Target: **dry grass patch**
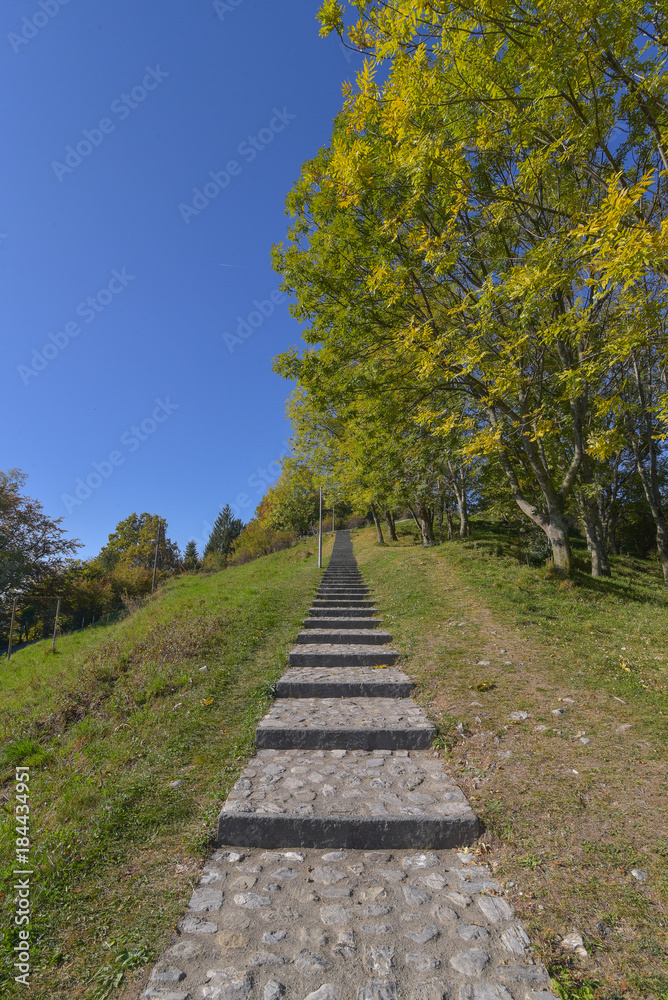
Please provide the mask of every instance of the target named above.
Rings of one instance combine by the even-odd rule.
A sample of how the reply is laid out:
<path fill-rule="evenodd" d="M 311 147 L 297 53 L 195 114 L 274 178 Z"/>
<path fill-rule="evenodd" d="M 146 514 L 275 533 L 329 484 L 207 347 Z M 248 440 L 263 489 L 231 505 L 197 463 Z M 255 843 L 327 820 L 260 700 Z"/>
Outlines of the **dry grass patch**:
<path fill-rule="evenodd" d="M 378 548 L 369 532 L 359 532 L 354 547 L 367 580 L 379 594 L 382 613 L 406 659 L 406 667 L 419 686 L 418 697 L 439 727 L 449 766 L 487 827 L 478 847 L 506 887 L 531 936 L 535 951 L 561 981 L 563 995 L 574 998 L 657 1000 L 668 997 L 668 876 L 668 850 L 665 715 L 665 668 L 653 659 L 668 628 L 668 602 L 660 589 L 650 614 L 645 608 L 638 638 L 631 627 L 639 615 L 632 600 L 626 607 L 611 582 L 615 619 L 604 599 L 593 603 L 580 581 L 551 580 L 543 569 L 518 568 L 455 542 L 424 551 L 407 532 L 399 545 Z M 587 957 L 562 947 L 562 938 L 574 931 L 583 936 Z M 633 664 L 637 646 L 647 654 L 639 672 L 624 671 L 624 653 Z M 629 649 L 618 657 L 619 634 Z M 647 662 L 658 663 L 649 676 Z M 517 595 L 525 588 L 524 604 Z"/>

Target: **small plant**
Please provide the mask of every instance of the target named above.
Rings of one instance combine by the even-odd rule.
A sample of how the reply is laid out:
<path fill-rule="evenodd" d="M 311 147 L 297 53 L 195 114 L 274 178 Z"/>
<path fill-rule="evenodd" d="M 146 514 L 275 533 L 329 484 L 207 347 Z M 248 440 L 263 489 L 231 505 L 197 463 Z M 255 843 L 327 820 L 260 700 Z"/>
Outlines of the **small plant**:
<path fill-rule="evenodd" d="M 47 752 L 35 738 L 23 738 L 7 744 L 5 746 L 0 753 L 0 766 L 15 765 L 22 765 L 37 766 L 45 760 L 47 756 Z"/>
<path fill-rule="evenodd" d="M 552 985 L 560 1000 L 596 1000 L 597 991 L 601 984 L 594 980 L 589 980 L 576 973 L 563 969 L 559 969 L 552 972 Z"/>
<path fill-rule="evenodd" d="M 125 971 L 145 964 L 151 960 L 152 952 L 150 948 L 143 946 L 130 951 L 126 950 L 119 953 L 115 958 L 112 964 L 101 967 L 93 976 L 93 980 L 97 985 L 91 996 L 91 1000 L 107 1000 L 113 990 L 121 986 L 125 977 Z"/>

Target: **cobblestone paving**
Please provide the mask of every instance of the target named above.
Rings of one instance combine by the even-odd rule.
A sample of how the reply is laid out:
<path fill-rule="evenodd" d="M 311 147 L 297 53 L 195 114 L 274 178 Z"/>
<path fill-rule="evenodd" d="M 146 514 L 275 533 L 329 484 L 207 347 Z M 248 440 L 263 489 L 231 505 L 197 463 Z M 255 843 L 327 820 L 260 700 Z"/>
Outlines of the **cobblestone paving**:
<path fill-rule="evenodd" d="M 552 1000 L 544 967 L 534 964 L 528 952 L 529 939 L 487 868 L 470 862 L 472 857 L 452 851 L 419 853 L 396 851 L 234 850 L 218 849 L 205 869 L 188 907 L 143 996 L 155 1000 L 388 1000 Z"/>
<path fill-rule="evenodd" d="M 383 619 L 368 617 L 358 617 L 356 613 L 354 617 L 350 617 L 350 611 L 347 617 L 328 618 L 324 615 L 320 617 L 306 618 L 303 623 L 303 628 L 308 629 L 312 628 L 317 629 L 331 628 L 340 629 L 378 629 L 383 623 Z"/>
<path fill-rule="evenodd" d="M 373 607 L 356 607 L 352 609 L 349 607 L 331 606 L 325 607 L 311 607 L 308 612 L 310 616 L 326 617 L 330 616 L 339 617 L 349 617 L 353 614 L 356 618 L 361 617 L 375 617 L 377 608 Z"/>
<path fill-rule="evenodd" d="M 277 684 L 277 696 L 282 697 L 353 697 L 386 696 L 407 697 L 414 686 L 407 675 L 395 667 L 361 667 L 288 668 Z M 308 694 L 295 695 L 291 692 L 301 690 L 308 690 Z"/>
<path fill-rule="evenodd" d="M 280 813 L 290 812 L 303 815 L 390 816 L 474 816 L 463 793 L 444 769 L 442 760 L 431 751 L 383 750 L 342 750 L 288 751 L 260 750 L 243 771 L 223 807 L 223 814 L 235 812 Z"/>
<path fill-rule="evenodd" d="M 399 651 L 388 646 L 365 644 L 325 644 L 312 643 L 298 645 L 291 650 L 289 656 L 290 665 L 315 666 L 334 666 L 339 664 L 343 666 L 387 664 L 392 665 L 399 657 Z"/>
<path fill-rule="evenodd" d="M 329 644 L 333 643 L 362 644 L 380 644 L 389 642 L 392 638 L 392 634 L 376 629 L 363 627 L 358 629 L 340 628 L 315 628 L 305 629 L 298 634 L 297 643 L 311 643 Z"/>
<path fill-rule="evenodd" d="M 378 698 L 374 699 L 356 698 L 339 699 L 335 698 L 310 698 L 287 701 L 278 699 L 271 707 L 257 728 L 288 728 L 296 725 L 307 728 L 352 728 L 367 727 L 371 729 L 391 727 L 411 730 L 426 729 L 433 731 L 434 727 L 421 707 L 411 699 Z"/>

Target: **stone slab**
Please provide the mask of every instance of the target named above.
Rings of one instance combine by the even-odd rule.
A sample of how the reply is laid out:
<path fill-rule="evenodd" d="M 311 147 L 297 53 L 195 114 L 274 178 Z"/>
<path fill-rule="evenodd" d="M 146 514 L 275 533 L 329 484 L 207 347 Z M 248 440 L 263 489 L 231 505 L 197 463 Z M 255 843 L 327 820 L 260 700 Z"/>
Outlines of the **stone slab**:
<path fill-rule="evenodd" d="M 365 697 L 389 697 L 404 698 L 409 696 L 414 686 L 412 681 L 401 671 L 394 667 L 345 667 L 323 668 L 298 668 L 288 668 L 277 684 L 277 697 L 300 698 Z"/>
<path fill-rule="evenodd" d="M 334 593 L 342 592 L 358 594 L 364 595 L 370 593 L 370 588 L 364 585 L 322 583 L 319 589 L 319 592 L 336 592 Z"/>
<path fill-rule="evenodd" d="M 313 599 L 313 606 L 324 606 L 331 605 L 335 606 L 339 605 L 346 606 L 356 605 L 363 606 L 369 606 L 374 604 L 373 599 L 350 597 L 346 597 L 337 595 L 336 597 L 326 598 L 317 597 Z"/>
<path fill-rule="evenodd" d="M 391 633 L 377 629 L 367 628 L 325 628 L 320 627 L 305 629 L 297 635 L 297 642 L 302 644 L 306 643 L 333 644 L 372 644 L 376 645 L 391 642 L 393 637 Z"/>
<path fill-rule="evenodd" d="M 191 909 L 178 925 L 155 968 L 145 998 L 175 996 L 193 1000 L 447 1000 L 554 1000 L 546 969 L 532 960 L 527 934 L 501 891 L 483 888 L 493 883 L 489 870 L 452 851 L 263 850 L 232 847 L 216 849 L 205 866 L 194 899 L 204 888 L 218 893 L 206 914 Z M 158 978 L 164 974 L 181 977 L 173 986 Z"/>
<path fill-rule="evenodd" d="M 383 623 L 384 619 L 376 619 L 368 617 L 337 617 L 328 618 L 324 616 L 322 617 L 314 617 L 305 619 L 303 623 L 303 629 L 310 629 L 317 628 L 324 629 L 329 628 L 340 629 L 375 629 L 380 627 Z"/>
<path fill-rule="evenodd" d="M 478 820 L 460 789 L 444 768 L 443 761 L 430 750 L 259 750 L 247 765 L 225 803 L 219 817 L 219 842 L 233 842 L 247 846 L 271 847 L 298 844 L 303 846 L 348 847 L 357 849 L 419 847 L 443 848 L 468 844 L 478 835 Z"/>
<path fill-rule="evenodd" d="M 378 609 L 374 606 L 368 607 L 356 607 L 354 608 L 338 606 L 310 607 L 308 614 L 311 616 L 321 616 L 350 617 L 352 613 L 357 617 L 374 617 Z"/>
<path fill-rule="evenodd" d="M 437 731 L 421 707 L 410 698 L 323 698 L 277 699 L 255 729 L 257 748 L 288 749 L 385 749 L 427 749 L 430 745 Z"/>
<path fill-rule="evenodd" d="M 305 644 L 293 647 L 289 654 L 289 665 L 294 666 L 361 666 L 392 665 L 399 659 L 399 651 L 383 645 L 355 644 Z"/>

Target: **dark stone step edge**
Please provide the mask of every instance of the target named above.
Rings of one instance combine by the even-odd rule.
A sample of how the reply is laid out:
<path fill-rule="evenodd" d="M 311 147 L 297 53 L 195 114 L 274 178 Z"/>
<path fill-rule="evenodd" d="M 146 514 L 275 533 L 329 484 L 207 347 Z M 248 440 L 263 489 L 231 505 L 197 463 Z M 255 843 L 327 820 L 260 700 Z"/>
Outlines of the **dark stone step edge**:
<path fill-rule="evenodd" d="M 411 696 L 415 686 L 412 681 L 381 681 L 377 682 L 369 681 L 348 682 L 324 681 L 285 681 L 279 680 L 276 689 L 276 696 L 280 698 L 348 698 L 371 697 L 385 697 L 402 699 Z"/>
<path fill-rule="evenodd" d="M 476 816 L 448 817 L 353 817 L 341 815 L 313 816 L 301 816 L 293 814 L 259 816 L 253 813 L 237 814 L 221 813 L 218 822 L 218 845 L 232 845 L 236 847 L 281 848 L 332 848 L 358 850 L 439 849 L 443 850 L 473 844 L 479 833 L 479 822 Z"/>
<path fill-rule="evenodd" d="M 320 728 L 309 729 L 298 727 L 294 729 L 282 728 L 258 727 L 256 731 L 256 744 L 258 749 L 273 749 L 284 750 L 288 749 L 357 750 L 420 750 L 429 748 L 436 733 L 435 726 L 423 729 L 398 729 L 338 728 L 334 729 Z"/>

